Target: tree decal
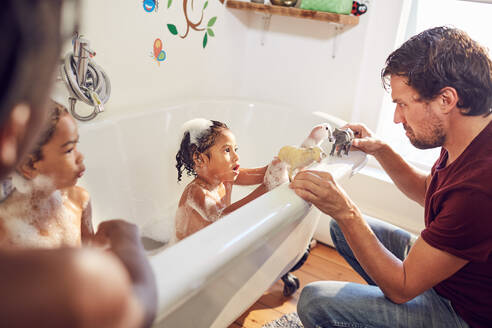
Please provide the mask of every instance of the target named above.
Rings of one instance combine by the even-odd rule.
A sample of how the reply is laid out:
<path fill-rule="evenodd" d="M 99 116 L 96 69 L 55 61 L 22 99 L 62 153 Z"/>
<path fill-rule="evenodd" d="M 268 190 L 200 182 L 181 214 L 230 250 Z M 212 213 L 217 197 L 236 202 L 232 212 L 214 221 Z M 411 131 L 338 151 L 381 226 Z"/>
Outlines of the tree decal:
<path fill-rule="evenodd" d="M 202 44 L 203 48 L 205 48 L 208 42 L 208 36 L 213 37 L 215 36 L 214 32 L 212 28 L 218 18 L 215 16 L 209 19 L 206 26 L 202 26 L 203 21 L 204 17 L 204 13 L 208 5 L 208 0 L 206 1 L 201 9 L 201 13 L 199 21 L 194 22 L 189 18 L 188 11 L 189 9 L 194 10 L 194 0 L 191 0 L 190 7 L 188 4 L 189 0 L 183 0 L 183 9 L 184 17 L 186 21 L 186 31 L 180 36 L 178 32 L 176 25 L 172 24 L 167 24 L 167 28 L 172 35 L 178 35 L 182 39 L 186 38 L 191 30 L 198 31 L 198 32 L 205 31 Z M 168 0 L 168 9 L 171 5 L 173 0 Z"/>

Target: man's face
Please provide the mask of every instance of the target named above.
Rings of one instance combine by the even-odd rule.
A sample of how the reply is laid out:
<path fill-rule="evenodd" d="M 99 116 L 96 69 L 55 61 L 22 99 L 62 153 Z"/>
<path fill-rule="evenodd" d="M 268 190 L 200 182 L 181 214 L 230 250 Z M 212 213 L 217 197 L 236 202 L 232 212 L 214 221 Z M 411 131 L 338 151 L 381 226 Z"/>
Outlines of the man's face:
<path fill-rule="evenodd" d="M 391 76 L 391 93 L 393 101 L 396 105 L 394 116 L 394 123 L 401 123 L 406 131 L 406 135 L 414 146 L 420 149 L 428 149 L 442 146 L 446 138 L 443 121 L 438 115 L 439 108 L 436 100 L 425 102 L 421 100 L 418 92 L 407 84 L 408 78 L 399 76 Z"/>

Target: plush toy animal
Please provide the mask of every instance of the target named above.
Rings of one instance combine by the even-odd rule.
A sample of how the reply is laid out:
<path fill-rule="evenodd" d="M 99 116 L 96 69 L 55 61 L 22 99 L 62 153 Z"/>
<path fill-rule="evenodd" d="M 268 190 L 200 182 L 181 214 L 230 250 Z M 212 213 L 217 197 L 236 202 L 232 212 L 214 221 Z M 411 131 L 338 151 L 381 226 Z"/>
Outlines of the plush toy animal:
<path fill-rule="evenodd" d="M 332 134 L 332 130 L 331 126 L 327 123 L 323 123 L 314 127 L 311 131 L 309 135 L 304 141 L 301 145 L 301 147 L 306 148 L 315 146 L 319 146 L 323 141 L 327 139 L 331 142 L 333 141 Z"/>
<path fill-rule="evenodd" d="M 287 161 L 278 158 L 271 162 L 267 169 L 264 179 L 264 183 L 268 190 L 271 190 L 282 184 L 287 183 L 292 180 L 293 174 L 296 169 L 304 167 L 302 165 L 299 167 L 294 167 Z M 288 147 L 299 149 L 309 149 L 309 147 L 319 146 L 324 141 L 327 139 L 331 142 L 333 141 L 332 134 L 332 128 L 327 122 L 313 127 L 313 128 L 308 136 L 303 142 L 300 148 L 289 146 Z M 291 150 L 283 150 L 282 155 L 289 158 L 291 157 L 286 155 L 294 152 Z M 320 152 L 320 157 L 326 156 L 324 153 Z M 312 160 L 306 166 L 313 162 Z"/>
<path fill-rule="evenodd" d="M 341 129 L 335 128 L 333 132 L 333 138 L 335 141 L 333 145 L 331 150 L 330 155 L 333 156 L 336 148 L 338 147 L 337 156 L 341 157 L 341 153 L 343 149 L 344 152 L 347 156 L 351 145 L 354 138 L 354 134 L 352 130 L 349 128 L 345 129 Z"/>
<path fill-rule="evenodd" d="M 307 148 L 301 148 L 293 146 L 285 146 L 280 149 L 278 156 L 280 160 L 288 165 L 289 175 L 289 180 L 293 181 L 292 180 L 294 174 L 296 170 L 303 168 L 315 162 L 320 162 L 326 155 L 319 146 L 315 146 Z"/>

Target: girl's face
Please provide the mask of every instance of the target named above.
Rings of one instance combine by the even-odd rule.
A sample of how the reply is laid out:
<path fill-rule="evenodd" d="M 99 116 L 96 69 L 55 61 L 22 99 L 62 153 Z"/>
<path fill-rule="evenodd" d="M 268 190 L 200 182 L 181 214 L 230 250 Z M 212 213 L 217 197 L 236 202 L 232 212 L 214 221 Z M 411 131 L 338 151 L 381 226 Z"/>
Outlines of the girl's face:
<path fill-rule="evenodd" d="M 41 150 L 42 154 L 42 159 L 33 163 L 34 168 L 36 173 L 46 175 L 52 179 L 56 189 L 61 189 L 74 186 L 79 178 L 83 175 L 85 168 L 83 161 L 83 156 L 76 147 L 79 139 L 78 130 L 75 122 L 70 115 L 66 114 L 60 117 L 52 137 L 49 142 L 42 146 Z"/>
<path fill-rule="evenodd" d="M 205 165 L 202 165 L 201 173 L 215 180 L 222 181 L 234 181 L 237 177 L 239 173 L 239 156 L 237 153 L 238 147 L 237 147 L 235 138 L 232 132 L 227 129 L 222 129 L 221 133 L 216 138 L 215 143 L 208 151 L 208 156 L 202 156 L 202 158 L 207 157 Z"/>

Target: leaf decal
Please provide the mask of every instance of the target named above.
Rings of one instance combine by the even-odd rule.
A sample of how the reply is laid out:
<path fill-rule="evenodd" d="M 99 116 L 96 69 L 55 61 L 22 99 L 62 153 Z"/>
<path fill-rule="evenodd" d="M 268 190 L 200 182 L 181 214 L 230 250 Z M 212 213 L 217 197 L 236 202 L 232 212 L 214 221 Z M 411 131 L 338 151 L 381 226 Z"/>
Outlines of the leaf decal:
<path fill-rule="evenodd" d="M 203 41 L 203 48 L 205 48 L 207 44 L 208 40 L 207 33 L 205 33 Z"/>
<path fill-rule="evenodd" d="M 204 4 L 203 10 L 204 9 L 206 9 L 208 5 L 208 1 L 207 0 Z M 169 0 L 171 1 L 173 0 Z"/>
<path fill-rule="evenodd" d="M 213 16 L 215 17 L 212 17 L 209 21 L 207 25 L 209 26 L 207 27 L 211 27 L 215 24 L 217 17 L 217 16 Z"/>
<path fill-rule="evenodd" d="M 214 37 L 215 36 L 213 30 L 209 28 L 207 30 L 208 35 L 211 35 L 209 36 Z"/>
<path fill-rule="evenodd" d="M 172 0 L 168 0 L 167 8 L 170 8 L 171 4 L 172 4 Z"/>
<path fill-rule="evenodd" d="M 171 34 L 175 35 L 179 34 L 178 33 L 176 26 L 172 24 L 167 24 L 168 30 L 169 30 Z"/>

